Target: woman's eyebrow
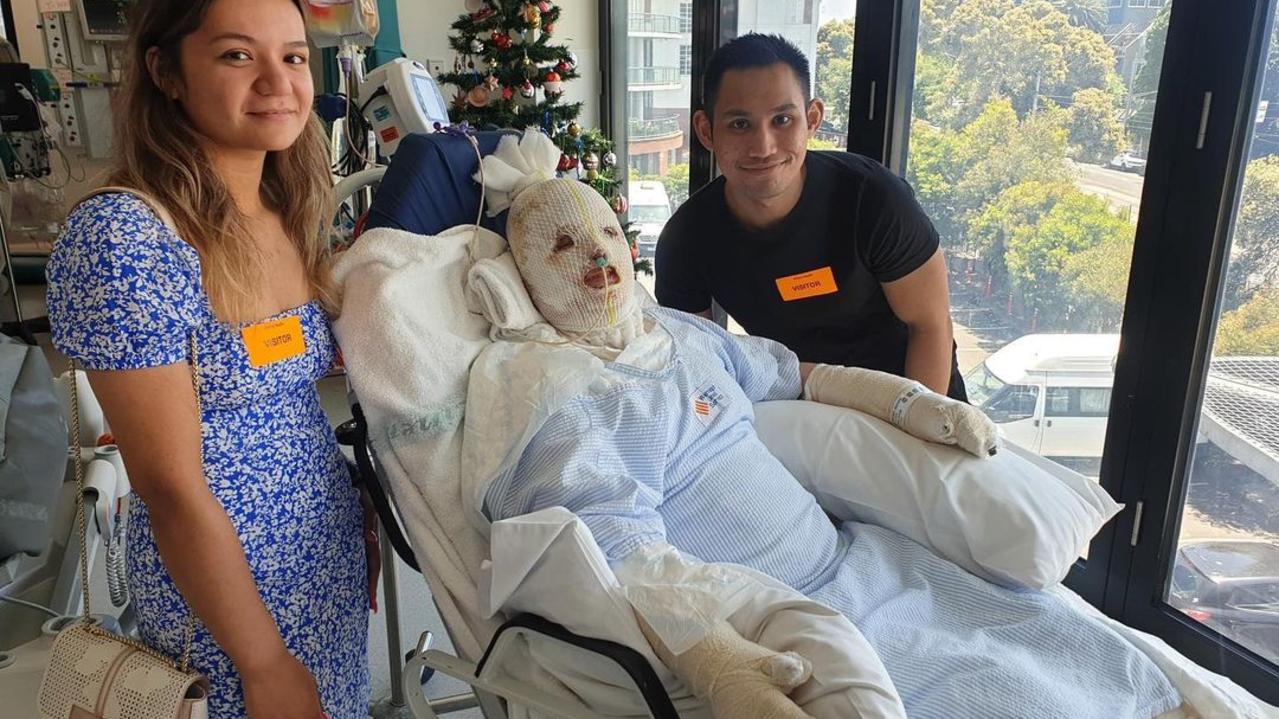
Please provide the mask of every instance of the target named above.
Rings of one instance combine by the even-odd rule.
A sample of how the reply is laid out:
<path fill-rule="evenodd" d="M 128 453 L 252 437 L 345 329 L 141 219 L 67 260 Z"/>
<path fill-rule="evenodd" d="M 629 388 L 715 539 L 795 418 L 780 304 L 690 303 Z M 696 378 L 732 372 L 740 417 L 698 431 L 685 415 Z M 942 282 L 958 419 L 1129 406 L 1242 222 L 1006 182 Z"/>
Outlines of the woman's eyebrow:
<path fill-rule="evenodd" d="M 209 42 L 217 42 L 225 40 L 232 40 L 242 42 L 249 44 L 254 44 L 258 42 L 256 38 L 246 34 L 234 32 L 226 32 L 213 37 Z M 307 47 L 307 41 L 303 39 L 301 40 L 296 40 L 286 43 L 286 47 Z"/>

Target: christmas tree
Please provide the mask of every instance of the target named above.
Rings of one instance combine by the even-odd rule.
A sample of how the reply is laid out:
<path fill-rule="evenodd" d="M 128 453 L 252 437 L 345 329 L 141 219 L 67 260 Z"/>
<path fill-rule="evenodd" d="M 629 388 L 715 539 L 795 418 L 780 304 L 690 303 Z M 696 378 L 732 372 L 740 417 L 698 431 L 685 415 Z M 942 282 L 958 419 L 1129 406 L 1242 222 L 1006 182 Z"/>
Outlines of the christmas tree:
<path fill-rule="evenodd" d="M 448 112 L 453 123 L 465 122 L 478 129 L 541 128 L 562 151 L 558 171 L 590 185 L 609 201 L 614 211 L 621 215 L 627 211 L 627 199 L 620 193 L 621 181 L 617 173 L 617 158 L 611 142 L 597 129 L 584 129 L 577 121 L 583 103 L 562 103 L 564 83 L 579 77 L 576 57 L 566 46 L 553 44 L 554 28 L 562 10 L 546 0 L 466 0 L 466 12 L 453 23 L 450 45 L 457 54 L 452 72 L 439 74 L 438 81 L 458 87 Z M 627 234 L 634 254 L 638 231 L 627 227 Z M 651 263 L 642 259 L 635 264 L 638 270 L 651 272 Z"/>

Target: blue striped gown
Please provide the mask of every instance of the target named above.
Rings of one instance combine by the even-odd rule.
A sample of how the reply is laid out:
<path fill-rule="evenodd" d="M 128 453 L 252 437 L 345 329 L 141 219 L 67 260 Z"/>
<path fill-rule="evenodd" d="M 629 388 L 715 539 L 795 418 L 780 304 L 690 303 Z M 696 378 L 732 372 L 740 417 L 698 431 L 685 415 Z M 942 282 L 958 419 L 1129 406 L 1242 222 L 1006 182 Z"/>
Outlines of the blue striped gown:
<path fill-rule="evenodd" d="M 791 352 L 768 339 L 735 337 L 703 319 L 666 309 L 650 309 L 649 316 L 674 338 L 675 360 L 661 373 L 614 363 L 607 367 L 621 380 L 603 394 L 576 397 L 553 414 L 524 449 L 518 462 L 492 482 L 485 496 L 485 513 L 494 521 L 554 506 L 565 506 L 583 519 L 610 561 L 619 561 L 647 542 L 664 541 L 705 561 L 738 563 L 762 571 L 848 616 L 879 653 L 911 717 L 1068 717 L 1075 719 L 1155 716 L 1180 704 L 1178 694 L 1151 661 L 1114 632 L 1076 613 L 1047 593 L 1004 589 L 981 580 L 898 534 L 855 522 L 835 527 L 813 498 L 762 445 L 753 428 L 752 402 L 798 397 L 801 389 L 797 360 Z"/>

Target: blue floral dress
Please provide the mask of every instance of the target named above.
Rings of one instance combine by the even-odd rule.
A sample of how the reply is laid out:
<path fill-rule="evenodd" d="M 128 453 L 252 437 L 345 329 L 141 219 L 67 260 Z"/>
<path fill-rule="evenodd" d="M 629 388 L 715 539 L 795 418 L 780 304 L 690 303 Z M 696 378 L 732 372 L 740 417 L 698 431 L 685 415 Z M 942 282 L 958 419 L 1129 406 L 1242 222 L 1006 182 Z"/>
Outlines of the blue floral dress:
<path fill-rule="evenodd" d="M 120 370 L 188 362 L 190 333 L 195 335 L 201 388 L 203 443 L 207 481 L 236 529 L 261 596 L 290 650 L 315 676 L 325 711 L 334 719 L 368 717 L 366 568 L 359 499 L 320 404 L 316 384 L 332 364 L 336 346 L 323 309 L 314 301 L 271 319 L 299 318 L 305 341 L 304 353 L 253 369 L 238 327 L 218 321 L 202 288 L 198 253 L 157 219 L 144 202 L 129 194 L 103 194 L 81 203 L 72 213 L 48 263 L 48 306 L 55 347 L 91 370 Z M 148 507 L 134 497 L 128 523 L 128 581 L 144 641 L 175 657 L 181 652 L 189 610 L 163 564 L 153 537 Z M 211 681 L 210 717 L 222 719 L 246 716 L 239 678 L 231 662 L 202 624 L 197 623 L 191 663 Z"/>

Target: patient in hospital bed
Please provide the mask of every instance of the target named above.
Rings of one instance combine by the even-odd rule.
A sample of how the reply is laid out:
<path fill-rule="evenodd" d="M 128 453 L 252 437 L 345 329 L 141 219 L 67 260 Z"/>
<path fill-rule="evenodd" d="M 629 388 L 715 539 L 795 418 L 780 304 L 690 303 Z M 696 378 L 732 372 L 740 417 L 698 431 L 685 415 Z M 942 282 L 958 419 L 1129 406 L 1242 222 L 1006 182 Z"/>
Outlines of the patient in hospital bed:
<path fill-rule="evenodd" d="M 766 339 L 736 336 L 699 317 L 643 304 L 635 290 L 629 249 L 611 208 L 582 183 L 528 176 L 485 158 L 498 209 L 510 204 L 507 234 L 516 267 L 543 323 L 490 345 L 473 364 L 468 394 L 462 471 L 472 510 L 490 523 L 561 505 L 586 523 L 622 583 L 631 587 L 637 615 L 657 654 L 699 694 L 708 698 L 715 716 L 840 716 L 985 717 L 1154 717 L 1180 706 L 1180 696 L 1150 660 L 1113 631 L 1087 620 L 1052 594 L 994 586 L 890 530 L 852 522 L 837 526 L 756 436 L 752 403 L 805 396 L 849 406 L 866 395 L 865 377 L 827 368 L 809 372 L 787 348 Z M 838 635 L 859 637 L 846 651 L 873 681 L 836 703 L 791 691 L 822 671 L 804 658 L 758 646 L 714 615 L 697 631 L 671 631 L 673 615 L 709 597 L 731 612 L 735 571 L 760 572 L 841 613 Z M 958 408 L 940 431 L 978 455 L 993 448 L 982 427 Z"/>

